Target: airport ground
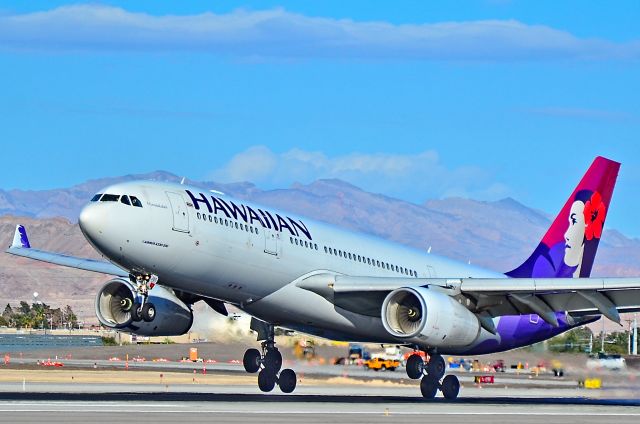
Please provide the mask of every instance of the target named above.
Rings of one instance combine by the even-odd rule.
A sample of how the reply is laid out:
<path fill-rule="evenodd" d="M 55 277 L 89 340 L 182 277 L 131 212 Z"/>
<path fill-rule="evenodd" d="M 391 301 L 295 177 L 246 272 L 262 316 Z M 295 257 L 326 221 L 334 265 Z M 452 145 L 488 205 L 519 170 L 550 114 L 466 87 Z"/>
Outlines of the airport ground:
<path fill-rule="evenodd" d="M 330 357 L 342 349 L 318 348 L 325 361 L 298 361 L 285 350 L 285 365 L 297 370 L 299 381 L 295 394 L 286 395 L 277 390 L 264 395 L 257 387 L 256 376 L 246 374 L 238 360 L 242 355 L 245 345 L 204 343 L 198 345 L 200 356 L 211 359 L 209 363 L 178 362 L 179 357 L 188 356 L 189 345 L 133 346 L 51 349 L 13 354 L 8 365 L 0 366 L 0 422 L 157 422 L 242 422 L 287 423 L 344 422 L 353 423 L 398 422 L 499 423 L 504 422 L 537 423 L 541 421 L 569 423 L 638 422 L 640 418 L 640 374 L 634 368 L 623 372 L 601 372 L 602 389 L 592 390 L 578 387 L 578 380 L 583 377 L 578 363 L 563 379 L 547 374 L 533 375 L 529 372 L 496 373 L 494 384 L 474 384 L 474 372 L 456 371 L 463 386 L 457 401 L 447 401 L 441 397 L 427 402 L 421 397 L 417 381 L 409 380 L 403 370 L 381 372 L 367 371 L 356 365 L 330 365 Z M 528 359 L 528 353 L 502 354 L 506 362 Z M 42 362 L 57 361 L 65 366 L 43 366 Z"/>

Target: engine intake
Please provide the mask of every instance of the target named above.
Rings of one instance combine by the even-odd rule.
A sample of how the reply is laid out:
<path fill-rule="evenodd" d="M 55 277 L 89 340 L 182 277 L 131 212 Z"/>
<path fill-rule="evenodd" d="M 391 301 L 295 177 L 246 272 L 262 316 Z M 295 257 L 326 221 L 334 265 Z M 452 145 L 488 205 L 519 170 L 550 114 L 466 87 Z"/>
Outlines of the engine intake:
<path fill-rule="evenodd" d="M 397 289 L 388 294 L 383 303 L 381 316 L 384 327 L 391 335 L 408 341 L 435 347 L 453 347 L 466 346 L 474 342 L 480 334 L 481 326 L 475 315 L 453 298 L 437 290 L 421 287 L 407 287 Z"/>
<path fill-rule="evenodd" d="M 148 301 L 155 306 L 156 314 L 152 322 L 133 321 L 132 306 L 138 299 L 135 288 L 131 282 L 122 278 L 117 278 L 107 282 L 97 294 L 95 304 L 96 314 L 99 320 L 104 326 L 126 332 L 144 336 L 173 336 L 185 334 L 190 328 L 193 322 L 193 314 L 189 306 L 176 297 L 172 291 L 160 285 L 155 285 L 153 289 L 149 292 Z"/>

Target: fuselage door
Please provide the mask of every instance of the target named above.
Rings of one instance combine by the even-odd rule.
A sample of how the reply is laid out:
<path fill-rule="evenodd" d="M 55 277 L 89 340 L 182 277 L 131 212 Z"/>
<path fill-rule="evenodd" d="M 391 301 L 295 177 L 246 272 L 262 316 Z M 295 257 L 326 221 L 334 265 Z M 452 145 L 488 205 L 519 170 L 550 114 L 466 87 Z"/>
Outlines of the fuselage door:
<path fill-rule="evenodd" d="M 185 201 L 180 193 L 166 192 L 167 195 L 170 202 L 173 215 L 173 225 L 172 229 L 176 231 L 188 233 L 189 231 L 189 218 Z"/>
<path fill-rule="evenodd" d="M 269 229 L 264 229 L 265 241 L 265 247 L 264 252 L 268 254 L 273 255 L 277 257 L 279 256 L 280 233 Z"/>

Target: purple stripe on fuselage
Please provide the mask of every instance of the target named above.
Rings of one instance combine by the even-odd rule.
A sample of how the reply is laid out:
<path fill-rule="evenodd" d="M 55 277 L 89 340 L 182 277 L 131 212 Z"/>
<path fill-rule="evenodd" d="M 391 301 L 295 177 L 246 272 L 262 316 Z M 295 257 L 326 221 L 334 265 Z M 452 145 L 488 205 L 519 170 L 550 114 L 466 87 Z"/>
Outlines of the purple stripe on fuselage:
<path fill-rule="evenodd" d="M 565 312 L 556 312 L 556 317 L 559 323 L 559 327 L 554 327 L 546 322 L 536 314 L 526 315 L 504 316 L 500 317 L 497 324 L 497 332 L 496 336 L 490 335 L 459 354 L 470 354 L 468 355 L 485 354 L 509 350 L 533 344 L 548 339 L 578 326 L 584 325 L 588 323 L 596 321 L 599 317 L 590 318 L 586 320 L 577 320 L 572 324 L 568 322 Z"/>

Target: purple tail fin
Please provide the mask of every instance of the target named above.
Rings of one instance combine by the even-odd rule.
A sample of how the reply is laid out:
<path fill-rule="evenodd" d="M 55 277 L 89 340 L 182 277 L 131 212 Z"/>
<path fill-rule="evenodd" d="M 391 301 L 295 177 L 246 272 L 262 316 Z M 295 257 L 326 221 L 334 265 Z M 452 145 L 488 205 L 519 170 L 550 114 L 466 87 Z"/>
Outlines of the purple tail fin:
<path fill-rule="evenodd" d="M 520 278 L 552 278 L 589 277 L 593 264 L 606 217 L 610 204 L 620 164 L 602 157 L 597 157 L 569 198 L 538 246 L 533 253 L 522 265 L 506 274 L 511 277 Z"/>

